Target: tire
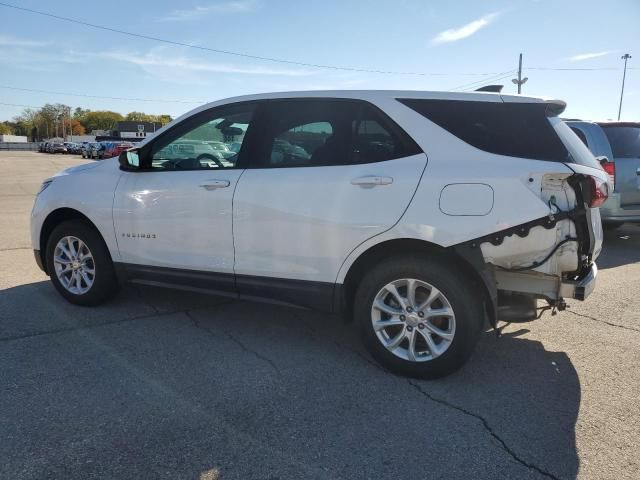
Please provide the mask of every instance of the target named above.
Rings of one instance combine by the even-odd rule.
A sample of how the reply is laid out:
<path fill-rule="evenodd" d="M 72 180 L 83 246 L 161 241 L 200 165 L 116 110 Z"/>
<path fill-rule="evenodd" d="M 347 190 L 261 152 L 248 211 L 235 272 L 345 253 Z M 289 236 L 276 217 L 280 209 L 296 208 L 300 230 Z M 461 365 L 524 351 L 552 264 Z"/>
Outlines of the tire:
<path fill-rule="evenodd" d="M 355 319 L 360 329 L 364 345 L 371 354 L 383 367 L 397 374 L 418 378 L 433 379 L 449 375 L 461 367 L 470 357 L 483 329 L 485 316 L 482 301 L 456 265 L 432 258 L 392 257 L 377 265 L 365 275 L 356 292 L 354 309 Z M 414 306 L 407 305 L 408 288 L 409 280 L 416 286 Z M 409 308 L 400 310 L 397 297 L 385 288 L 394 285 L 398 294 Z M 374 329 L 374 322 L 390 320 L 395 324 L 378 330 Z M 391 306 L 394 314 L 386 313 L 373 306 L 375 301 L 382 302 L 384 308 Z M 385 346 L 382 341 L 391 344 L 403 335 L 406 336 L 393 351 Z M 423 318 L 418 316 L 417 306 L 431 299 L 430 307 L 423 308 Z M 413 335 L 415 339 L 413 359 L 411 358 L 409 338 Z M 454 315 L 435 316 L 440 312 L 448 312 Z M 431 342 L 427 343 L 427 336 L 431 337 Z M 429 312 L 435 315 L 431 318 Z"/>
<path fill-rule="evenodd" d="M 101 236 L 94 228 L 79 220 L 66 221 L 55 227 L 48 239 L 46 247 L 46 265 L 53 285 L 64 298 L 71 303 L 86 306 L 93 306 L 101 304 L 113 296 L 117 290 L 118 284 L 110 254 Z M 60 241 L 70 251 L 69 242 L 63 240 L 71 237 L 80 241 L 86 246 L 86 250 L 81 249 L 83 254 L 88 251 L 90 258 L 86 256 L 84 261 L 74 262 L 79 268 L 73 271 L 73 266 L 64 251 L 58 248 Z M 63 285 L 61 277 L 70 281 L 77 271 L 80 288 L 75 280 L 68 286 Z M 53 260 L 57 253 L 57 258 L 68 262 L 65 266 Z M 73 241 L 72 246 L 77 250 L 80 244 Z M 64 273 L 59 276 L 60 269 L 64 269 Z M 85 278 L 91 280 L 90 285 L 86 282 Z M 93 279 L 90 272 L 93 269 Z M 87 276 L 81 279 L 83 273 Z"/>

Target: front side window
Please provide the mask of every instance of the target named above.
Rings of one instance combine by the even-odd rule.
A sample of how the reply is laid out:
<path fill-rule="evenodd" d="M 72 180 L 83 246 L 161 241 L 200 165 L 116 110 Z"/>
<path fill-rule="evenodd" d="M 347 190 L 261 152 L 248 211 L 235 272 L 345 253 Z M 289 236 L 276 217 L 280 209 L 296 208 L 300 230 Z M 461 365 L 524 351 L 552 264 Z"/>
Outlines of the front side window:
<path fill-rule="evenodd" d="M 396 125 L 373 107 L 361 101 L 331 99 L 327 100 L 313 99 L 270 102 L 263 106 L 256 149 L 251 158 L 256 167 L 267 168 L 344 165 L 379 162 L 420 153 L 419 147 Z"/>
<path fill-rule="evenodd" d="M 250 104 L 243 107 L 229 107 L 198 115 L 185 121 L 154 142 L 146 168 L 153 170 L 210 170 L 235 168 L 241 147 L 253 116 L 254 107 Z"/>

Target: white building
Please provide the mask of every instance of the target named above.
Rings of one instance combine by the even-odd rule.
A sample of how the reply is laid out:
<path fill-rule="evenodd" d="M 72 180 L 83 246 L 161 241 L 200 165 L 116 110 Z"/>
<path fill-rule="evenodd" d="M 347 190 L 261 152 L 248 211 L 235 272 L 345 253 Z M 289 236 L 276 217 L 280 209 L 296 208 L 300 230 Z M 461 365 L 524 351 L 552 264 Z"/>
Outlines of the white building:
<path fill-rule="evenodd" d="M 5 143 L 27 143 L 28 141 L 27 136 L 7 135 L 0 135 L 0 142 Z"/>

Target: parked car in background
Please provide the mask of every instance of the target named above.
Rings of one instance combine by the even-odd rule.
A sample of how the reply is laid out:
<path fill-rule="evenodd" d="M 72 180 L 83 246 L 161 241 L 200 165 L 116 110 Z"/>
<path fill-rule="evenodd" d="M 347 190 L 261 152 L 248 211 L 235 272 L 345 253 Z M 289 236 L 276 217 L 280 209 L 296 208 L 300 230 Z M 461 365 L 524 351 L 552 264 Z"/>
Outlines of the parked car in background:
<path fill-rule="evenodd" d="M 38 145 L 38 151 L 41 152 L 45 152 L 46 150 L 47 142 L 40 142 Z"/>
<path fill-rule="evenodd" d="M 83 305 L 98 305 L 114 294 L 119 281 L 170 287 L 290 304 L 342 314 L 357 321 L 364 345 L 381 364 L 401 374 L 432 378 L 449 374 L 465 363 L 485 329 L 485 320 L 527 321 L 537 318 L 536 299 L 543 299 L 558 309 L 566 308 L 565 299 L 584 300 L 595 287 L 597 268 L 594 262 L 603 247 L 599 208 L 608 196 L 608 178 L 591 153 L 559 117 L 565 102 L 523 96 L 451 92 L 330 91 L 256 95 L 220 101 L 195 109 L 120 157 L 77 167 L 45 180 L 36 198 L 31 217 L 31 239 L 36 260 L 66 301 Z M 236 156 L 220 161 L 207 141 L 238 140 L 244 144 Z"/>
<path fill-rule="evenodd" d="M 108 142 L 105 146 L 105 150 L 100 158 L 105 159 L 119 156 L 121 152 L 125 151 L 133 147 L 135 145 L 130 142 Z"/>
<path fill-rule="evenodd" d="M 224 143 L 219 141 L 206 141 L 205 143 L 209 145 L 214 150 L 214 154 L 218 156 L 219 159 L 224 160 L 235 156 L 238 153 L 233 151 Z"/>
<path fill-rule="evenodd" d="M 89 158 L 94 159 L 101 159 L 106 148 L 106 143 L 108 142 L 96 142 L 92 144 L 89 154 Z"/>
<path fill-rule="evenodd" d="M 49 153 L 61 153 L 66 154 L 68 150 L 64 143 L 54 143 L 50 145 L 49 149 Z"/>
<path fill-rule="evenodd" d="M 640 122 L 595 122 L 568 120 L 567 123 L 576 134 L 595 156 L 601 158 L 601 165 L 609 175 L 613 190 L 601 210 L 602 221 L 606 228 L 612 229 L 620 226 L 625 222 L 640 222 Z"/>
<path fill-rule="evenodd" d="M 84 142 L 82 146 L 81 153 L 82 158 L 91 158 L 91 149 L 92 149 L 95 142 Z"/>
<path fill-rule="evenodd" d="M 220 142 L 213 142 L 184 138 L 163 147 L 162 154 L 167 161 L 175 162 L 180 167 L 185 162 L 191 161 L 194 167 L 203 168 L 211 166 L 224 167 L 230 165 L 234 158 L 238 155 L 232 152 L 233 157 L 225 158 L 222 152 L 214 147 L 211 143 L 216 144 Z"/>

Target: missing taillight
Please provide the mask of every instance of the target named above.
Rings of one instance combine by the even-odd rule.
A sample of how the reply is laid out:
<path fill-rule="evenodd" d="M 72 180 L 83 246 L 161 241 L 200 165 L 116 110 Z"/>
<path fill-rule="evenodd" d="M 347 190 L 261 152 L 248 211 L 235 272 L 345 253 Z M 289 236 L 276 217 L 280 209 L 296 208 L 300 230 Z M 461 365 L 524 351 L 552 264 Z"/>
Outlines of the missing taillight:
<path fill-rule="evenodd" d="M 608 197 L 609 193 L 609 188 L 607 182 L 593 176 L 587 176 L 591 189 L 591 193 L 590 197 L 585 198 L 591 208 L 596 208 L 600 207 L 604 204 Z"/>
<path fill-rule="evenodd" d="M 616 172 L 615 163 L 616 162 L 605 160 L 601 162 L 601 165 L 604 170 L 609 176 L 609 178 L 611 186 L 611 190 L 615 190 L 615 176 Z"/>

